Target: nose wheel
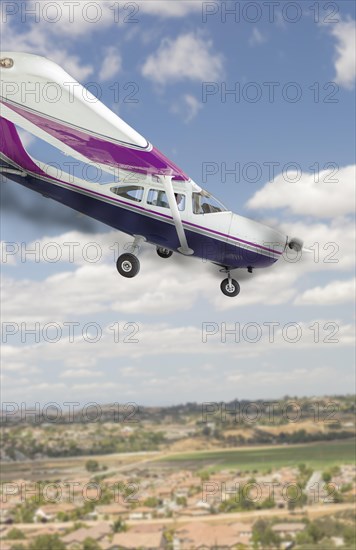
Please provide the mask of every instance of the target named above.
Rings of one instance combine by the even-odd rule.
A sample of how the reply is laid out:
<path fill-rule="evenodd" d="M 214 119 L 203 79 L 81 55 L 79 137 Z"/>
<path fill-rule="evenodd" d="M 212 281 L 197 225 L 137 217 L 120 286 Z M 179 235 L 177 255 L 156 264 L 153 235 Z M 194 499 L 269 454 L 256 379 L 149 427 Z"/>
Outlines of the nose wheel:
<path fill-rule="evenodd" d="M 240 291 L 240 286 L 239 284 L 236 280 L 227 278 L 222 281 L 220 286 L 221 290 L 225 296 L 234 297 L 238 295 Z"/>
<path fill-rule="evenodd" d="M 229 297 L 233 297 L 237 296 L 240 292 L 240 285 L 235 279 L 231 278 L 230 271 L 227 269 L 222 269 L 221 271 L 225 273 L 227 273 L 228 277 L 221 282 L 220 286 L 221 290 L 224 295 Z"/>

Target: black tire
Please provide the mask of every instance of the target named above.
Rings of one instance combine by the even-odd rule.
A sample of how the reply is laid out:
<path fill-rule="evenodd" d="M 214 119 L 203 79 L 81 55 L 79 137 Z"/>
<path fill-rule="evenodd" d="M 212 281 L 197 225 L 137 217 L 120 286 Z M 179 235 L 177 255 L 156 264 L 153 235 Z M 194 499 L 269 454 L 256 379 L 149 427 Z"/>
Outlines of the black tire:
<path fill-rule="evenodd" d="M 125 253 L 120 256 L 119 257 L 116 264 L 118 272 L 125 278 L 133 278 L 139 273 L 140 269 L 140 263 L 138 259 L 135 255 L 129 253 Z"/>
<path fill-rule="evenodd" d="M 226 296 L 230 297 L 234 297 L 238 295 L 240 291 L 240 287 L 239 283 L 235 280 L 231 278 L 231 286 L 229 283 L 229 279 L 227 278 L 222 281 L 220 286 L 222 293 Z"/>
<path fill-rule="evenodd" d="M 168 258 L 172 256 L 173 252 L 165 248 L 161 247 L 157 247 L 157 254 L 162 258 Z"/>

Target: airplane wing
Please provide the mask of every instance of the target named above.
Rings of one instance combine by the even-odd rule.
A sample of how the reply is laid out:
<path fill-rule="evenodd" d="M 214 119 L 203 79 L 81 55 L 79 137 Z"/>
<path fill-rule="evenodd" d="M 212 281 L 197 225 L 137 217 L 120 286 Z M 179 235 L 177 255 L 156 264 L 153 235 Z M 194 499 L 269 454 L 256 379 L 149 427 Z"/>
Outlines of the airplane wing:
<path fill-rule="evenodd" d="M 0 101 L 0 113 L 2 117 L 30 132 L 73 157 L 85 162 L 91 161 L 100 165 L 109 172 L 119 169 L 133 172 L 169 176 L 174 180 L 188 181 L 189 177 L 162 153 L 96 98 L 55 63 L 45 58 L 31 54 L 14 52 L 0 52 L 0 74 L 1 78 Z"/>
<path fill-rule="evenodd" d="M 84 162 L 90 161 L 100 165 L 104 170 L 116 173 L 117 169 L 127 171 L 158 176 L 164 185 L 180 243 L 180 252 L 189 255 L 194 252 L 188 246 L 183 226 L 173 193 L 172 180 L 181 181 L 190 181 L 189 177 L 162 153 L 91 94 L 54 62 L 42 57 L 26 53 L 2 52 L 0 56 L 0 75 L 1 79 L 0 100 L 0 127 L 1 133 L 0 164 L 0 172 L 9 176 L 22 177 L 26 176 L 26 171 L 38 173 L 41 168 L 33 162 L 23 147 L 14 126 L 16 124 L 65 153 Z"/>

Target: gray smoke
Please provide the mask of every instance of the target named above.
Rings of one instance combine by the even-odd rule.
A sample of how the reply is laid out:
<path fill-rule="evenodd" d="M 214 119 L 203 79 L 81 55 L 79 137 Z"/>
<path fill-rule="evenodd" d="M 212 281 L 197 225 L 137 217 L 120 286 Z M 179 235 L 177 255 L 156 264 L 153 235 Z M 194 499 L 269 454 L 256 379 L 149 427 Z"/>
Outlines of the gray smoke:
<path fill-rule="evenodd" d="M 31 221 L 35 225 L 44 229 L 57 227 L 61 229 L 64 228 L 69 231 L 76 230 L 86 233 L 94 233 L 102 231 L 103 225 L 95 220 L 80 214 L 73 210 L 61 204 L 49 199 L 22 186 L 6 178 L 2 177 L 0 183 L 0 205 L 2 213 L 6 212 L 18 217 Z"/>

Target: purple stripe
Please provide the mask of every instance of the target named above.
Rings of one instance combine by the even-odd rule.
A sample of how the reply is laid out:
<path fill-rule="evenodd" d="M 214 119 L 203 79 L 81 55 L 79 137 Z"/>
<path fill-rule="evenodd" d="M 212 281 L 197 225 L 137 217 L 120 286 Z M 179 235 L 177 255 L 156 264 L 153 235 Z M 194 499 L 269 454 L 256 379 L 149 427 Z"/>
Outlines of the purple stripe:
<path fill-rule="evenodd" d="M 20 166 L 26 171 L 32 172 L 40 175 L 47 176 L 32 160 L 24 148 L 14 124 L 1 117 L 0 118 L 0 151 L 6 155 L 10 159 Z"/>
<path fill-rule="evenodd" d="M 2 101 L 5 105 L 31 122 L 41 129 L 81 154 L 93 162 L 120 168 L 126 170 L 131 170 L 142 173 L 165 175 L 171 175 L 176 180 L 189 181 L 188 176 L 177 166 L 155 147 L 150 151 L 133 149 L 118 142 L 114 143 L 106 140 L 105 135 L 101 138 L 91 135 L 80 129 L 74 128 L 58 121 L 43 116 L 8 102 Z"/>

